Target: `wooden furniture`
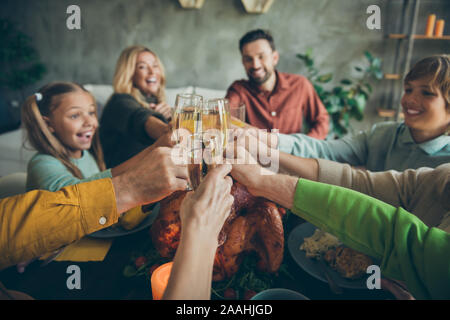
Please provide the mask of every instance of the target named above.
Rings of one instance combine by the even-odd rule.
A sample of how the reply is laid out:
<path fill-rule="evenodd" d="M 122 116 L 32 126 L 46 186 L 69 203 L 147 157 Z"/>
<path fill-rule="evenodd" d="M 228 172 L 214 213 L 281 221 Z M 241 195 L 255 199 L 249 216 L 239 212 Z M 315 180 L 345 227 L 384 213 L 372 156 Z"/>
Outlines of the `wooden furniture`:
<path fill-rule="evenodd" d="M 401 110 L 400 100 L 402 93 L 402 86 L 395 82 L 403 80 L 410 69 L 412 56 L 415 44 L 417 40 L 422 46 L 424 41 L 450 41 L 450 35 L 434 36 L 428 36 L 424 34 L 418 34 L 417 27 L 419 15 L 420 0 L 403 0 L 403 5 L 401 15 L 399 18 L 400 22 L 401 33 L 391 33 L 386 36 L 389 39 L 397 41 L 395 52 L 394 61 L 393 73 L 386 73 L 383 79 L 392 81 L 388 95 L 386 107 L 377 109 L 379 117 L 392 118 L 397 121 L 403 117 Z M 421 19 L 426 17 L 421 17 Z"/>
<path fill-rule="evenodd" d="M 203 6 L 204 2 L 204 0 L 178 0 L 183 9 L 199 9 Z"/>
<path fill-rule="evenodd" d="M 241 0 L 244 7 L 247 13 L 257 13 L 261 14 L 262 13 L 266 13 L 270 8 L 274 0 Z"/>

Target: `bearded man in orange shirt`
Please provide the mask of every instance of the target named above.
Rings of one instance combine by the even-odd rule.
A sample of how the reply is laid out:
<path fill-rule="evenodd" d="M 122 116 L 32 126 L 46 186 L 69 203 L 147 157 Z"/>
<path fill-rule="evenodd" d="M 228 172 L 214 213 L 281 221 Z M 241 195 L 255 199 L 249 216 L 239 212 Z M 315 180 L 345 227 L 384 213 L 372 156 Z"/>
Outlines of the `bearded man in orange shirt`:
<path fill-rule="evenodd" d="M 314 89 L 313 85 L 303 76 L 281 72 L 275 69 L 279 59 L 279 53 L 276 51 L 273 38 L 269 31 L 258 29 L 246 33 L 240 40 L 239 44 L 243 65 L 249 79 L 235 81 L 228 89 L 226 97 L 230 100 L 230 106 L 237 106 L 244 103 L 246 107 L 246 122 L 260 129 L 279 129 L 280 134 L 301 133 L 304 118 L 309 128 L 308 136 L 319 139 L 325 139 L 329 129 L 329 116 L 323 104 Z"/>

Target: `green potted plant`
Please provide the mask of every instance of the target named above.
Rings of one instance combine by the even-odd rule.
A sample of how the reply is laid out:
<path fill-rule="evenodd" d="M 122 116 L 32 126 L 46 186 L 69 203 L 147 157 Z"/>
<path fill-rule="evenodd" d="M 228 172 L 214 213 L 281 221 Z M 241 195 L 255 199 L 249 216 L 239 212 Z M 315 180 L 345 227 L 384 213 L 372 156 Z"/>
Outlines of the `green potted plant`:
<path fill-rule="evenodd" d="M 17 107 L 19 103 L 8 105 L 5 93 L 7 91 L 14 93 L 19 93 L 21 102 L 25 99 L 24 89 L 42 79 L 46 72 L 46 68 L 39 60 L 39 55 L 32 45 L 31 38 L 17 29 L 15 25 L 10 21 L 6 19 L 0 19 L 0 88 L 1 116 L 0 131 L 2 132 L 14 129 L 20 125 L 20 119 L 19 112 L 15 112 L 10 106 Z"/>
<path fill-rule="evenodd" d="M 324 104 L 331 118 L 331 131 L 335 138 L 339 138 L 347 133 L 351 130 L 350 119 L 354 118 L 360 122 L 363 118 L 364 110 L 368 100 L 373 91 L 371 82 L 379 80 L 383 77 L 383 73 L 381 69 L 381 59 L 372 56 L 367 50 L 364 54 L 369 64 L 365 67 L 355 66 L 354 69 L 359 73 L 357 77 L 341 79 L 338 84 L 329 90 L 325 88 L 325 84 L 330 82 L 333 78 L 333 73 L 321 73 L 315 65 L 312 49 L 308 49 L 305 54 L 298 54 L 296 55 L 305 65 L 307 69 L 306 77 L 312 82 L 317 93 Z"/>
<path fill-rule="evenodd" d="M 3 70 L 0 74 L 0 86 L 5 87 L 14 91 L 19 91 L 24 99 L 23 89 L 33 84 L 42 79 L 46 71 L 45 66 L 39 61 L 39 57 L 37 52 L 32 45 L 31 38 L 25 34 L 19 31 L 11 21 L 2 18 L 0 21 L 0 50 L 0 69 Z"/>

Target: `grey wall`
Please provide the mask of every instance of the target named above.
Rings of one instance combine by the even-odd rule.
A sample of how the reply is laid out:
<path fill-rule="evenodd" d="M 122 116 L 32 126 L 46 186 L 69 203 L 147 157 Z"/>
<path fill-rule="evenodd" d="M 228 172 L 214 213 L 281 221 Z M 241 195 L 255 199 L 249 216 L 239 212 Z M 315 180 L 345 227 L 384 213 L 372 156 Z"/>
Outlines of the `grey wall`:
<path fill-rule="evenodd" d="M 34 39 L 34 43 L 49 71 L 44 80 L 27 91 L 32 92 L 46 82 L 56 80 L 70 80 L 82 83 L 111 83 L 116 61 L 122 49 L 131 44 L 144 44 L 154 50 L 160 57 L 166 69 L 168 87 L 193 85 L 225 90 L 232 81 L 245 76 L 240 60 L 238 40 L 247 31 L 257 27 L 268 28 L 273 31 L 277 47 L 281 55 L 278 70 L 295 73 L 302 73 L 302 63 L 294 56 L 310 47 L 314 48 L 317 62 L 324 71 L 333 71 L 338 80 L 351 73 L 354 65 L 364 62 L 363 53 L 366 49 L 385 60 L 385 72 L 391 72 L 394 41 L 385 39 L 384 34 L 397 31 L 402 1 L 396 0 L 275 0 L 268 13 L 259 15 L 247 14 L 240 0 L 206 0 L 201 10 L 183 10 L 176 0 L 38 0 L 2 0 L 0 17 L 8 17 L 17 22 L 21 29 Z M 450 28 L 450 0 L 422 1 L 419 30 L 423 30 L 427 14 L 434 12 L 447 19 L 446 34 Z M 367 109 L 365 122 L 356 126 L 361 128 L 381 119 L 374 117 L 376 107 L 382 104 L 388 84 L 384 81 L 375 87 L 376 93 Z M 373 3 L 381 7 L 382 21 L 382 30 L 369 30 L 366 26 L 366 8 Z M 67 30 L 66 25 L 66 9 L 72 3 L 81 7 L 82 30 Z M 429 54 L 449 52 L 449 42 L 439 41 L 415 45 L 420 49 L 413 59 Z"/>

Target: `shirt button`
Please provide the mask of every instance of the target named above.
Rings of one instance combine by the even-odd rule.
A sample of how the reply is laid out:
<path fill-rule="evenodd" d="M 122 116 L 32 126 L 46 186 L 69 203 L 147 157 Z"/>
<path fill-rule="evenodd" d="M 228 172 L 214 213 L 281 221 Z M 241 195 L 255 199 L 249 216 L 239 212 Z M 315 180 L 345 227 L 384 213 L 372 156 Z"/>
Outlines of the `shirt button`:
<path fill-rule="evenodd" d="M 106 218 L 102 216 L 99 220 L 99 222 L 102 226 L 103 225 L 106 223 Z"/>
<path fill-rule="evenodd" d="M 274 118 L 277 114 L 275 111 L 272 111 L 271 114 Z"/>

